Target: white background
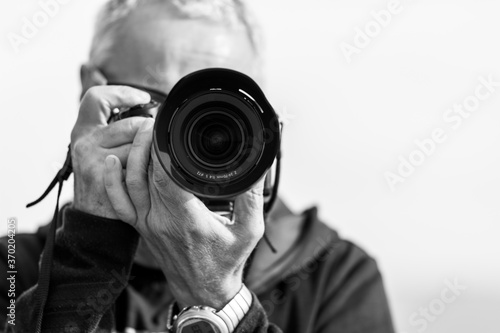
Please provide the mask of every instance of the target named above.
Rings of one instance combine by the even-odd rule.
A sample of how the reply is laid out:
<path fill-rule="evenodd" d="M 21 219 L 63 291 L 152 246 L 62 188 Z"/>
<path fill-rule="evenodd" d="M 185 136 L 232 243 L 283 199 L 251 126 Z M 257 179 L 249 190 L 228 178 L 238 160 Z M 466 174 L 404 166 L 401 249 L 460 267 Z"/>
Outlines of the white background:
<path fill-rule="evenodd" d="M 355 27 L 362 29 L 373 19 L 370 13 L 387 8 L 387 1 L 335 1 L 260 0 L 252 1 L 267 34 L 267 94 L 277 110 L 288 114 L 284 140 L 283 176 L 281 194 L 297 212 L 314 204 L 319 206 L 322 218 L 347 238 L 359 244 L 377 259 L 384 278 L 398 332 L 418 332 L 423 326 L 410 325 L 409 318 L 413 313 L 438 302 L 446 280 L 456 280 L 467 288 L 422 331 L 463 333 L 467 332 L 498 333 L 500 308 L 500 175 L 500 87 L 455 129 L 442 119 L 446 110 L 473 94 L 481 76 L 493 75 L 494 81 L 500 81 L 500 2 L 492 0 L 401 0 L 401 11 L 348 62 L 339 48 L 342 42 L 354 45 Z M 17 217 L 19 231 L 31 231 L 50 220 L 55 202 L 55 190 L 41 205 L 25 210 L 24 205 L 41 194 L 64 159 L 71 129 L 77 115 L 79 94 L 79 65 L 86 60 L 96 10 L 103 1 L 70 1 L 16 53 L 6 37 L 8 33 L 20 34 L 23 17 L 30 18 L 41 9 L 36 1 L 11 1 L 0 9 L 1 32 L 0 129 L 0 218 Z M 412 174 L 391 190 L 384 176 L 385 172 L 397 172 L 400 155 L 406 158 L 418 148 L 414 141 L 429 138 L 434 128 L 442 128 L 447 136 Z M 66 201 L 71 199 L 71 186 L 67 186 L 64 195 Z"/>

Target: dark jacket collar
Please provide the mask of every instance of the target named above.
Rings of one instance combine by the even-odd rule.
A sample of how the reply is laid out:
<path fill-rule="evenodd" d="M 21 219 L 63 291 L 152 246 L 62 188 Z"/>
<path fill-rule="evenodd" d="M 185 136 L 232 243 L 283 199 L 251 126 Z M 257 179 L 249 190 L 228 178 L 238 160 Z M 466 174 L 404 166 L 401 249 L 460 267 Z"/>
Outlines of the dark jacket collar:
<path fill-rule="evenodd" d="M 263 241 L 260 243 L 254 259 L 253 267 L 251 267 L 245 283 L 251 290 L 257 294 L 264 292 L 273 287 L 280 281 L 293 274 L 301 270 L 313 261 L 318 259 L 326 250 L 334 244 L 338 237 L 337 233 L 318 220 L 317 209 L 314 207 L 305 211 L 300 215 L 294 215 L 282 216 L 279 220 L 269 222 L 268 229 L 273 231 L 269 237 L 274 246 L 280 250 L 275 255 Z M 278 242 L 274 243 L 277 238 Z M 276 235 L 279 237 L 272 237 Z"/>

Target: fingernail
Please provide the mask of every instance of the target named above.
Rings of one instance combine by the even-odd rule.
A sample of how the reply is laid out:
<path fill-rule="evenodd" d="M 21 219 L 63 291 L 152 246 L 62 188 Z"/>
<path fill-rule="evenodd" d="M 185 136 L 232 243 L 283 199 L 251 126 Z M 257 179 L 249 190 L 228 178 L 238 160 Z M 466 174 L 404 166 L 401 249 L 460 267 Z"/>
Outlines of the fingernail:
<path fill-rule="evenodd" d="M 116 162 L 114 158 L 111 156 L 107 156 L 105 160 L 105 164 L 108 169 L 112 169 L 114 166 Z"/>

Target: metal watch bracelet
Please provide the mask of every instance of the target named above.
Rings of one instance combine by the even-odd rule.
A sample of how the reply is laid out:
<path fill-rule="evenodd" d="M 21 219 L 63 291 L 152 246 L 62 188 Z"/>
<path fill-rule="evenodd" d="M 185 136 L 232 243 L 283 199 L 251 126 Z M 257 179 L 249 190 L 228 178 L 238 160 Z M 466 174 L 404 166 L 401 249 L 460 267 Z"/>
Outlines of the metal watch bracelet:
<path fill-rule="evenodd" d="M 177 320 L 181 321 L 186 319 L 185 317 L 191 308 L 201 311 L 210 311 L 224 322 L 228 333 L 232 333 L 249 310 L 252 303 L 252 294 L 243 283 L 240 290 L 221 310 L 217 311 L 207 306 L 200 305 L 187 307 L 183 309 L 177 314 L 173 314 L 173 310 L 175 306 L 175 302 L 169 307 L 168 316 L 167 328 L 169 332 L 176 332 L 175 328 L 177 327 Z"/>

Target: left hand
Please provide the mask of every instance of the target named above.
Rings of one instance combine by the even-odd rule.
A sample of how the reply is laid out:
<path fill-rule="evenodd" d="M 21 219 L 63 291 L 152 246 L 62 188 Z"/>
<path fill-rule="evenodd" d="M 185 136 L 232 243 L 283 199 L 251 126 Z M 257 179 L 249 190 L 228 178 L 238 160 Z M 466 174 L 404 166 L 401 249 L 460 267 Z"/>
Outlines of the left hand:
<path fill-rule="evenodd" d="M 112 219 L 116 218 L 108 198 L 103 181 L 105 170 L 104 163 L 105 157 L 113 153 L 125 166 L 134 139 L 142 123 L 145 119 L 141 117 L 132 117 L 119 122 L 108 124 L 107 120 L 115 108 L 129 108 L 139 104 L 148 103 L 151 98 L 149 94 L 140 90 L 125 86 L 101 86 L 90 88 L 85 94 L 81 102 L 76 123 L 71 133 L 71 157 L 75 182 L 73 208 L 94 215 Z"/>
<path fill-rule="evenodd" d="M 234 211 L 236 223 L 230 224 L 228 219 L 210 211 L 197 197 L 176 185 L 165 172 L 159 162 L 155 152 L 151 152 L 153 120 L 147 120 L 136 135 L 127 161 L 126 178 L 123 179 L 122 167 L 118 158 L 112 155 L 106 158 L 115 160 L 114 166 L 107 169 L 104 177 L 106 190 L 110 201 L 119 219 L 133 226 L 145 240 L 157 262 L 161 266 L 174 296 L 181 307 L 196 305 L 206 305 L 220 309 L 234 297 L 241 287 L 244 264 L 264 233 L 263 206 L 263 181 L 259 182 L 254 188 L 236 198 Z"/>

